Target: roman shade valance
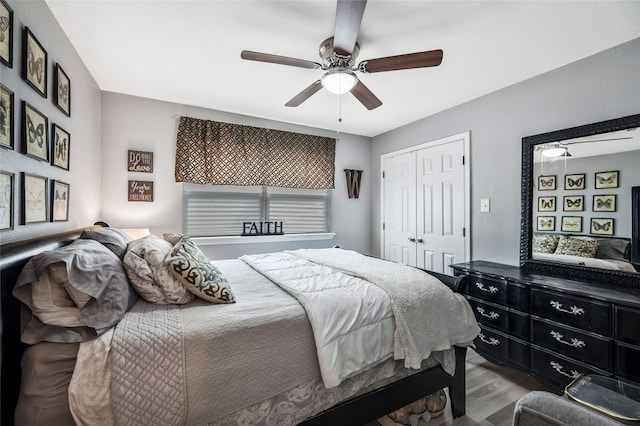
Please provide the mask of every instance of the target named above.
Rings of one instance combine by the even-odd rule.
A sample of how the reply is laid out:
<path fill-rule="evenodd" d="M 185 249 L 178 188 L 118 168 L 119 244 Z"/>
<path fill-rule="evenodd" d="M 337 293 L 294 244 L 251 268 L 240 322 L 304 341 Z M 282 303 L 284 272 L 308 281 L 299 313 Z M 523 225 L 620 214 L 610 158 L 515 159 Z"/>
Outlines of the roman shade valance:
<path fill-rule="evenodd" d="M 177 137 L 175 172 L 175 181 L 205 184 L 247 186 L 251 185 L 314 189 L 334 189 L 335 139 L 316 136 L 186 117 L 181 117 Z"/>

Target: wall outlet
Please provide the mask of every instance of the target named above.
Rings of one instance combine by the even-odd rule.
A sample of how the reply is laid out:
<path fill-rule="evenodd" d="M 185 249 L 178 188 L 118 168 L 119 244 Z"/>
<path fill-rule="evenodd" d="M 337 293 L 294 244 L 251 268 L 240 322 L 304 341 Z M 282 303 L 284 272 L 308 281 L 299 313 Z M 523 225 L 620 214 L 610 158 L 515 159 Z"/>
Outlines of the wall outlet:
<path fill-rule="evenodd" d="M 480 210 L 482 212 L 490 212 L 490 199 L 481 199 L 481 203 Z"/>

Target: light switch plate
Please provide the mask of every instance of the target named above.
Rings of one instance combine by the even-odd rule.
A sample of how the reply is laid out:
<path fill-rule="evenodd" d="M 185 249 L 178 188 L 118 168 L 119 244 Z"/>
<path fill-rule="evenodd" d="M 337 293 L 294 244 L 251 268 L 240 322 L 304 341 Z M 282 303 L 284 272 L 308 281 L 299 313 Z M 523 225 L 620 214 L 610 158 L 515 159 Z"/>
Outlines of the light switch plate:
<path fill-rule="evenodd" d="M 481 199 L 481 205 L 480 210 L 482 212 L 490 212 L 490 199 Z"/>

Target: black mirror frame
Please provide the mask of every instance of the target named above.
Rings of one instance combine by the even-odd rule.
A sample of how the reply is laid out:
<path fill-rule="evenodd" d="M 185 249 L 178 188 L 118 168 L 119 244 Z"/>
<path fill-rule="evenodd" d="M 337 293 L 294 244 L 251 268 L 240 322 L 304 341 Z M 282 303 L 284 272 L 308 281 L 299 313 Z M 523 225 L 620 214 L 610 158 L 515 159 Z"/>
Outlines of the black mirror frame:
<path fill-rule="evenodd" d="M 536 260 L 532 260 L 532 247 L 533 225 L 532 221 L 533 203 L 533 186 L 535 182 L 533 175 L 533 152 L 536 145 L 621 130 L 640 127 L 640 113 L 629 116 L 526 137 L 522 139 L 521 219 L 520 248 L 520 266 L 530 272 L 548 274 L 570 279 L 595 281 L 632 288 L 640 289 L 640 273 L 635 273 L 594 268 L 577 265 Z"/>

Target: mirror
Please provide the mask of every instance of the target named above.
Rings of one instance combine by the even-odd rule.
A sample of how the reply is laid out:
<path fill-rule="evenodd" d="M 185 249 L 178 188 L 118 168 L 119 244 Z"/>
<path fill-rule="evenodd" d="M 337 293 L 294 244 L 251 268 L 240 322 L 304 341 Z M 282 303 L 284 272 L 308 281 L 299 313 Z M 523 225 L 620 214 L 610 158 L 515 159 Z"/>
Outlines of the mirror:
<path fill-rule="evenodd" d="M 640 264 L 630 255 L 638 250 L 637 232 L 633 231 L 633 214 L 632 189 L 640 183 L 640 114 L 522 138 L 522 205 L 520 255 L 521 266 L 532 272 L 544 273 L 574 279 L 594 280 L 631 287 L 640 287 Z"/>

